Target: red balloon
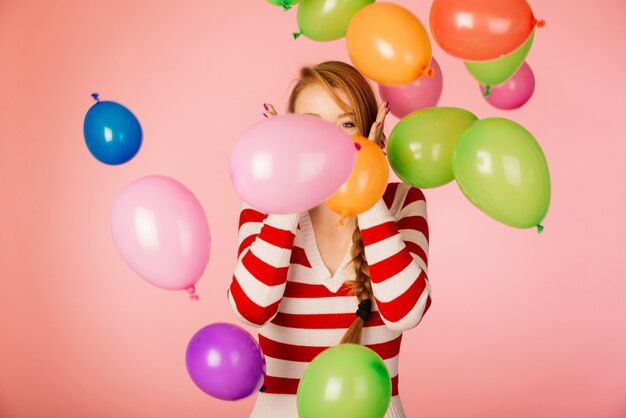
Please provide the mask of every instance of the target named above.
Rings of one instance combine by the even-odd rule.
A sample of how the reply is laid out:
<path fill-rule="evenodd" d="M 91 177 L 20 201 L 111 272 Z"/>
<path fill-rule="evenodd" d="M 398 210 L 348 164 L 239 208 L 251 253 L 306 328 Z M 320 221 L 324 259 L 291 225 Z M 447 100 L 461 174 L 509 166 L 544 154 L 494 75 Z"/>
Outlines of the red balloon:
<path fill-rule="evenodd" d="M 534 16 L 529 4 L 524 0 L 435 0 L 431 6 L 430 17 L 430 26 L 433 37 L 440 47 L 449 54 L 467 61 L 481 61 L 495 59 L 510 53 L 522 45 L 528 38 L 535 25 L 542 26 L 544 21 L 538 22 Z"/>

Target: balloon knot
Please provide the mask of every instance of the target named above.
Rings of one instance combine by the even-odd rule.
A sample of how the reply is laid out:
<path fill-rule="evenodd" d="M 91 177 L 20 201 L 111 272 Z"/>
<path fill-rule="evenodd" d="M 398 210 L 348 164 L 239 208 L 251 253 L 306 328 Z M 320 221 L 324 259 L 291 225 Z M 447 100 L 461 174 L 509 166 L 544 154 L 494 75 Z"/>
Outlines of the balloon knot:
<path fill-rule="evenodd" d="M 200 298 L 199 297 L 195 292 L 195 287 L 192 285 L 186 288 L 187 291 L 190 295 L 190 300 L 195 301 L 196 301 Z"/>
<path fill-rule="evenodd" d="M 539 28 L 543 28 L 545 25 L 545 20 L 543 19 L 541 19 L 537 21 L 537 27 Z"/>
<path fill-rule="evenodd" d="M 484 97 L 486 97 L 490 96 L 491 92 L 491 90 L 490 92 L 491 87 L 490 85 L 486 85 L 485 88 Z"/>
<path fill-rule="evenodd" d="M 293 33 L 293 35 L 294 39 L 298 39 L 302 33 L 302 31 L 301 31 L 297 33 Z"/>
<path fill-rule="evenodd" d="M 538 224 L 537 227 L 538 233 L 541 233 L 543 231 L 544 227 L 542 225 Z"/>
<path fill-rule="evenodd" d="M 348 216 L 345 214 L 341 216 L 341 217 L 338 221 L 335 226 L 338 228 L 344 226 L 344 223 Z"/>
<path fill-rule="evenodd" d="M 99 93 L 93 93 L 91 94 L 92 98 L 93 98 L 98 102 L 100 102 L 99 95 Z"/>
<path fill-rule="evenodd" d="M 435 74 L 435 70 L 431 67 L 432 68 L 428 68 L 424 69 L 423 74 L 424 75 L 429 76 L 427 77 L 432 78 Z"/>
<path fill-rule="evenodd" d="M 291 10 L 290 9 L 291 7 L 285 0 L 281 0 L 281 5 L 284 10 L 285 11 Z"/>

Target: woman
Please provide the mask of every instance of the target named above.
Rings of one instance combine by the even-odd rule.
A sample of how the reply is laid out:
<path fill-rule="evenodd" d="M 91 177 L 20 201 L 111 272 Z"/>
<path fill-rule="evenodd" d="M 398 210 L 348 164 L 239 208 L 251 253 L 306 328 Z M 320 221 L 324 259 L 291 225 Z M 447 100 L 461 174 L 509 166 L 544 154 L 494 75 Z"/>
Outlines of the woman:
<path fill-rule="evenodd" d="M 338 343 L 361 343 L 378 353 L 386 363 L 392 378 L 392 396 L 386 417 L 405 417 L 398 393 L 398 360 L 402 332 L 418 325 L 431 302 L 427 276 L 428 230 L 425 199 L 421 190 L 403 183 L 390 183 L 383 196 L 372 208 L 348 220 L 342 228 L 335 227 L 339 216 L 323 203 L 305 212 L 289 214 L 264 214 L 244 203 L 240 214 L 238 263 L 228 293 L 231 305 L 240 321 L 259 328 L 259 342 L 267 361 L 267 376 L 250 417 L 297 418 L 296 396 L 299 380 L 310 361 L 323 350 Z M 367 80 L 353 67 L 343 62 L 329 61 L 313 67 L 304 67 L 289 99 L 288 112 L 314 115 L 337 125 L 351 135 L 369 134 L 369 138 L 384 149 L 383 121 L 389 110 L 387 102 L 377 107 L 375 96 Z M 265 105 L 267 118 L 277 115 L 272 105 Z"/>

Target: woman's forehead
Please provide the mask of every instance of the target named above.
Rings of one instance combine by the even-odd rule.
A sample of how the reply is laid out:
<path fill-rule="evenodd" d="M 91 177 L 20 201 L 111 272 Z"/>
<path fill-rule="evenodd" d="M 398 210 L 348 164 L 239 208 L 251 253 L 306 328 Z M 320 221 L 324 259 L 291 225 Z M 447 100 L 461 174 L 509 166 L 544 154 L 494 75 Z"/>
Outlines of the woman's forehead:
<path fill-rule="evenodd" d="M 295 102 L 295 111 L 298 113 L 318 113 L 323 112 L 327 114 L 341 115 L 345 116 L 346 113 L 353 112 L 353 106 L 347 94 L 342 90 L 335 88 L 334 90 L 339 97 L 345 103 L 346 109 L 342 108 L 328 92 L 328 91 L 318 84 L 312 84 L 301 90 Z"/>

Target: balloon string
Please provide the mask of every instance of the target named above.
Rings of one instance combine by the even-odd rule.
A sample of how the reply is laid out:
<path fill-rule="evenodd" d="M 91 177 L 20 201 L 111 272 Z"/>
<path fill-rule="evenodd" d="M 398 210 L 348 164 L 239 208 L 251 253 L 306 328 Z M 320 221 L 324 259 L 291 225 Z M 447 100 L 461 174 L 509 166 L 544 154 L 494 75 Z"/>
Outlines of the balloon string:
<path fill-rule="evenodd" d="M 543 230 L 545 228 L 541 225 L 539 224 L 537 225 L 538 233 L 541 233 Z"/>
<path fill-rule="evenodd" d="M 293 35 L 294 39 L 298 39 L 303 32 L 301 31 L 297 33 L 293 33 Z"/>
<path fill-rule="evenodd" d="M 99 97 L 99 93 L 92 93 L 91 95 L 98 103 L 100 102 Z"/>
<path fill-rule="evenodd" d="M 485 88 L 486 88 L 485 90 L 484 97 L 486 97 L 490 96 L 490 91 L 491 87 L 490 85 L 486 85 Z"/>
<path fill-rule="evenodd" d="M 187 291 L 190 295 L 190 300 L 195 301 L 196 301 L 200 298 L 199 297 L 195 292 L 195 287 L 192 285 L 186 288 Z"/>

